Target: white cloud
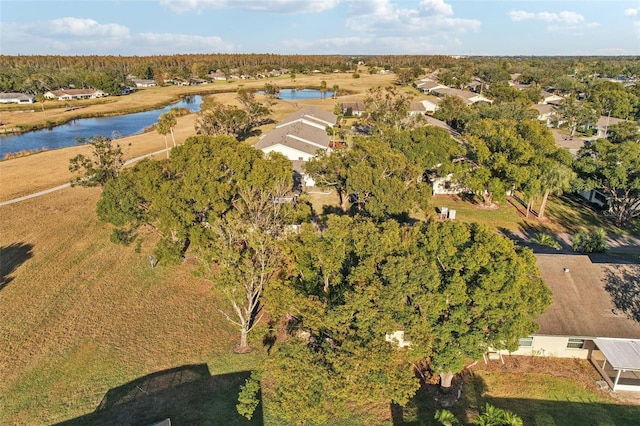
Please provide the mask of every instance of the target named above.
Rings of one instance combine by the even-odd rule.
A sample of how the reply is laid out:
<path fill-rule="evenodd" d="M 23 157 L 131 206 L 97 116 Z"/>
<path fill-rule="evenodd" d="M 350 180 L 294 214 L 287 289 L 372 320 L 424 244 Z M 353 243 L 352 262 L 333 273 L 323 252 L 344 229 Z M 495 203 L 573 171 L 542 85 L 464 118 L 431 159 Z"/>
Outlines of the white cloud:
<path fill-rule="evenodd" d="M 428 13 L 433 13 L 439 15 L 453 15 L 453 9 L 451 5 L 445 3 L 444 0 L 422 0 L 420 4 L 420 9 Z"/>
<path fill-rule="evenodd" d="M 22 24 L 4 22 L 0 27 L 0 50 L 6 54 L 84 55 L 90 54 L 105 55 L 154 55 L 180 53 L 228 53 L 236 51 L 236 46 L 216 36 L 205 36 L 182 34 L 167 34 L 146 33 L 132 34 L 128 27 L 112 24 L 102 24 L 89 19 L 73 18 L 63 18 L 48 21 Z"/>
<path fill-rule="evenodd" d="M 349 16 L 345 24 L 349 29 L 364 33 L 376 34 L 380 36 L 395 36 L 404 35 L 408 40 L 421 35 L 428 31 L 432 35 L 453 32 L 477 31 L 481 25 L 480 21 L 473 19 L 453 18 L 453 8 L 442 0 L 423 0 L 418 8 L 406 8 L 387 0 L 350 0 Z"/>
<path fill-rule="evenodd" d="M 157 54 L 202 53 L 229 53 L 234 51 L 234 45 L 223 41 L 219 36 L 205 36 L 181 34 L 161 33 L 141 33 L 136 36 L 137 41 L 146 51 L 151 51 Z M 171 46 L 172 52 L 167 52 L 167 46 Z"/>
<path fill-rule="evenodd" d="M 585 17 L 575 12 L 569 11 L 562 11 L 558 13 L 544 11 L 542 12 L 535 13 L 519 10 L 515 10 L 507 13 L 512 21 L 521 21 L 529 19 L 534 19 L 552 23 L 560 23 L 570 25 L 575 25 L 584 22 Z"/>
<path fill-rule="evenodd" d="M 401 37 L 381 37 L 363 36 L 359 37 L 333 38 L 314 40 L 290 40 L 283 42 L 282 46 L 284 50 L 278 53 L 287 54 L 295 53 L 298 54 L 303 54 L 307 53 L 312 54 L 317 53 L 318 47 L 339 54 L 343 54 L 347 55 L 356 52 L 360 54 L 388 54 L 393 55 L 400 51 L 406 54 L 441 54 L 450 51 L 451 46 L 459 47 L 463 44 L 456 38 L 448 38 L 440 42 L 436 42 L 427 36 L 421 36 L 409 38 Z"/>
<path fill-rule="evenodd" d="M 69 17 L 49 20 L 40 30 L 44 33 L 59 35 L 80 36 L 88 36 L 113 37 L 120 38 L 129 36 L 129 28 L 118 24 L 101 24 L 92 19 L 88 19 Z"/>
<path fill-rule="evenodd" d="M 340 0 L 161 0 L 161 4 L 176 12 L 185 12 L 195 10 L 201 10 L 207 8 L 217 9 L 226 8 L 236 8 L 264 12 L 295 14 L 298 13 L 313 13 L 322 12 L 333 8 L 339 4 Z"/>
<path fill-rule="evenodd" d="M 535 20 L 544 22 L 548 24 L 547 29 L 549 31 L 559 32 L 560 31 L 570 33 L 574 35 L 583 35 L 582 30 L 587 29 L 592 29 L 601 25 L 596 22 L 586 22 L 585 17 L 578 13 L 570 11 L 552 12 L 545 11 L 536 13 L 520 10 L 513 10 L 507 13 L 507 14 L 512 21 L 517 22 L 528 20 Z"/>
<path fill-rule="evenodd" d="M 635 8 L 637 9 L 631 8 L 624 10 L 624 15 L 634 17 L 640 15 L 640 8 Z"/>
<path fill-rule="evenodd" d="M 508 12 L 508 15 L 512 21 L 522 21 L 527 19 L 531 19 L 535 18 L 535 14 L 533 13 L 519 10 L 517 11 L 512 11 Z"/>

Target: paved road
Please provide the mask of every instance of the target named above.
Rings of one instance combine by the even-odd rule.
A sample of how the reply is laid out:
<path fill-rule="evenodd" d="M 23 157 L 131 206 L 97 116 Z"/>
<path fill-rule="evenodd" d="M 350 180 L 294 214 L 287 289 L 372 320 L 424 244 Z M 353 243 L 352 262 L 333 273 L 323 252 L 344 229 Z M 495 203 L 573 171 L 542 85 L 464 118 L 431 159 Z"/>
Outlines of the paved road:
<path fill-rule="evenodd" d="M 66 188 L 70 187 L 70 182 L 62 185 L 58 186 L 31 194 L 16 198 L 1 202 L 0 203 L 0 207 L 11 204 L 41 196 L 47 194 Z M 163 148 L 162 150 L 157 151 L 127 160 L 124 164 L 126 166 L 132 164 L 145 158 L 151 157 L 165 152 L 168 150 Z M 173 147 L 169 147 L 168 149 L 169 151 Z"/>

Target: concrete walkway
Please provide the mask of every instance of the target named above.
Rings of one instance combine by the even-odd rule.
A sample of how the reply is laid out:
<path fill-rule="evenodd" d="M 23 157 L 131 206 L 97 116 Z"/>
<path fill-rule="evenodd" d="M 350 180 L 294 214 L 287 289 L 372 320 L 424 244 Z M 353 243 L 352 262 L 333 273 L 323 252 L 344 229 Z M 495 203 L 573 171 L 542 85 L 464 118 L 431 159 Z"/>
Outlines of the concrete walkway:
<path fill-rule="evenodd" d="M 62 185 L 58 186 L 31 194 L 16 198 L 1 202 L 0 203 L 0 207 L 16 203 L 22 201 L 34 198 L 54 192 L 63 189 L 70 187 L 70 182 Z M 143 159 L 151 157 L 171 150 L 172 146 L 167 149 L 164 149 L 147 154 L 127 160 L 123 165 L 126 166 L 134 163 Z"/>

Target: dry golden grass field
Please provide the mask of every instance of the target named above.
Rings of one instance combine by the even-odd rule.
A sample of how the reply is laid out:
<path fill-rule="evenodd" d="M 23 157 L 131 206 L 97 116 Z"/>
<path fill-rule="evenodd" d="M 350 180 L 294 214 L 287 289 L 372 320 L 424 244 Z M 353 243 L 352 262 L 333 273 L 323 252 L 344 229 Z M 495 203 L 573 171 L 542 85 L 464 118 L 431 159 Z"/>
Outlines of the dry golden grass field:
<path fill-rule="evenodd" d="M 110 228 L 98 220 L 94 209 L 101 190 L 78 188 L 65 189 L 0 208 L 0 424 L 50 424 L 77 419 L 74 424 L 116 424 L 121 424 L 161 420 L 152 416 L 170 415 L 184 424 L 240 424 L 234 407 L 239 386 L 265 353 L 260 332 L 256 333 L 256 350 L 251 354 L 239 356 L 232 353 L 237 334 L 217 309 L 226 307 L 224 300 L 207 281 L 192 277 L 188 266 L 149 268 L 148 257 L 152 252 L 153 238 L 149 234 L 139 248 L 114 245 L 109 240 Z M 72 177 L 68 170 L 69 159 L 88 148 L 80 146 L 38 153 L 0 162 L 0 202 L 67 183 Z M 158 392 L 154 397 L 193 399 L 180 404 L 168 402 L 165 411 L 128 404 L 118 404 L 106 412 L 107 421 L 90 415 L 111 400 L 105 396 L 142 377 L 183 366 L 203 367 L 210 379 L 196 385 L 182 384 L 176 372 L 169 375 L 177 393 Z M 164 149 L 164 138 L 154 131 L 120 140 L 126 145 L 128 158 Z M 330 88 L 334 84 L 362 93 L 371 85 L 388 83 L 391 79 L 365 76 L 357 80 L 323 75 Z M 278 101 L 272 107 L 276 121 L 306 103 L 333 110 L 333 99 L 293 103 Z M 194 114 L 179 118 L 176 134 L 178 144 L 194 133 Z M 169 97 L 158 88 L 148 103 L 169 103 L 175 88 L 168 88 Z M 295 85 L 319 85 L 320 79 L 308 80 L 299 76 Z M 236 95 L 232 93 L 214 95 L 222 102 L 233 102 Z M 27 117 L 27 113 L 5 113 L 1 120 L 8 124 L 11 114 Z M 151 380 L 134 384 L 148 392 Z M 86 108 L 103 109 L 114 105 L 107 103 Z M 144 418 L 145 409 L 154 411 Z M 120 97 L 125 101 L 136 97 Z"/>

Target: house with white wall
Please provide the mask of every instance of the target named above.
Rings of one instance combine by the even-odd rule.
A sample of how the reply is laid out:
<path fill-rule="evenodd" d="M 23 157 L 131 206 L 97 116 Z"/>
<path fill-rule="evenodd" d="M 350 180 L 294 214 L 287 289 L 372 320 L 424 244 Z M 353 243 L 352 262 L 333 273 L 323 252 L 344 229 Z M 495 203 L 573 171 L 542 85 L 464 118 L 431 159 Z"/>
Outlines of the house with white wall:
<path fill-rule="evenodd" d="M 35 101 L 35 96 L 22 93 L 15 93 L 11 92 L 9 93 L 0 93 L 0 103 L 5 104 L 9 104 L 13 103 L 18 104 L 33 104 Z"/>
<path fill-rule="evenodd" d="M 299 174 L 306 186 L 314 186 L 315 182 L 303 172 L 301 165 L 317 155 L 318 151 L 330 152 L 331 137 L 327 132 L 327 127 L 332 127 L 336 124 L 337 116 L 326 111 L 310 107 L 295 112 L 289 115 L 270 132 L 265 135 L 256 143 L 255 148 L 261 150 L 266 154 L 270 152 L 279 152 L 292 161 L 295 173 Z"/>
<path fill-rule="evenodd" d="M 97 89 L 61 89 L 59 90 L 49 91 L 44 94 L 44 97 L 48 99 L 53 99 L 61 101 L 77 100 L 88 99 L 94 99 L 102 97 L 107 96 L 107 94 L 101 90 Z"/>
<path fill-rule="evenodd" d="M 616 306 L 607 287 L 640 275 L 640 265 L 632 262 L 625 265 L 606 263 L 605 257 L 594 263 L 588 255 L 536 254 L 537 264 L 544 281 L 553 293 L 553 304 L 538 320 L 540 327 L 534 335 L 521 337 L 519 350 L 512 352 L 502 351 L 502 354 L 589 359 L 613 391 L 640 391 L 640 322 Z M 630 303 L 638 303 L 631 300 L 634 294 L 629 294 Z"/>

